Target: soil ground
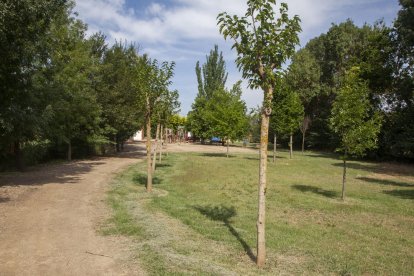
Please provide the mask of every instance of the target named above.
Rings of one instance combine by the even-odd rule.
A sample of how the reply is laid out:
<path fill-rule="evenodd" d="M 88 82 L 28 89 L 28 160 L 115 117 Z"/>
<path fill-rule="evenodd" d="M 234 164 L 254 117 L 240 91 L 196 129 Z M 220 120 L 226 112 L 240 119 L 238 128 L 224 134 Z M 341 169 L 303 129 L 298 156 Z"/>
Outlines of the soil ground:
<path fill-rule="evenodd" d="M 115 156 L 98 158 L 55 164 L 48 164 L 31 168 L 23 173 L 9 173 L 0 175 L 0 275 L 145 275 L 136 260 L 132 259 L 131 249 L 128 242 L 125 238 L 109 236 L 103 236 L 98 233 L 99 225 L 110 217 L 110 211 L 105 204 L 106 192 L 113 177 L 127 167 L 137 162 L 144 157 L 144 144 L 137 143 L 128 145 L 123 153 Z M 175 152 L 201 152 L 226 153 L 226 147 L 215 145 L 211 146 L 182 143 L 168 145 L 168 151 Z M 229 152 L 258 152 L 250 149 L 231 147 Z"/>

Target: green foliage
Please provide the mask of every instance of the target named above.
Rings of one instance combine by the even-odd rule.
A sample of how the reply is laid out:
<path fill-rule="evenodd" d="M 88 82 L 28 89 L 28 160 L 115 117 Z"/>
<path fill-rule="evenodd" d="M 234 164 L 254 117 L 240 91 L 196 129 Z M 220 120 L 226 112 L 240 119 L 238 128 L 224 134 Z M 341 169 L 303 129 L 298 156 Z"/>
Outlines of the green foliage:
<path fill-rule="evenodd" d="M 49 0 L 41 0 L 37 1 L 29 0 L 16 1 L 12 0 L 5 0 L 0 3 L 0 117 L 0 151 L 4 150 L 11 143 L 15 142 L 20 143 L 34 138 L 40 134 L 44 120 L 43 113 L 46 106 L 45 101 L 47 97 L 42 90 L 35 86 L 34 74 L 42 69 L 48 58 L 48 43 L 51 38 L 49 31 L 51 23 L 70 6 L 72 2 Z"/>
<path fill-rule="evenodd" d="M 235 15 L 231 16 L 226 13 L 222 13 L 218 15 L 218 24 L 225 39 L 229 38 L 234 39 L 233 49 L 234 47 L 238 54 L 236 61 L 237 66 L 242 72 L 243 78 L 248 79 L 250 88 L 266 88 L 275 86 L 283 63 L 294 54 L 295 47 L 299 42 L 298 34 L 301 30 L 299 17 L 295 16 L 290 20 L 287 12 L 288 8 L 286 3 L 280 3 L 280 16 L 276 18 L 274 11 L 276 0 L 247 0 L 248 9 L 244 17 L 239 17 Z M 264 106 L 269 107 L 271 98 Z"/>
<path fill-rule="evenodd" d="M 381 125 L 381 118 L 379 113 L 372 114 L 368 97 L 368 88 L 366 82 L 362 81 L 359 76 L 360 71 L 358 67 L 354 67 L 347 73 L 343 84 L 332 107 L 332 114 L 330 122 L 332 129 L 340 138 L 341 142 L 340 147 L 336 150 L 343 152 L 346 159 L 347 155 L 356 156 L 363 156 L 368 149 L 374 149 L 377 145 L 377 138 Z"/>
<path fill-rule="evenodd" d="M 248 129 L 248 122 L 246 114 L 247 109 L 244 101 L 241 100 L 241 82 L 236 83 L 231 91 L 221 90 L 216 91 L 205 106 L 203 115 L 209 127 L 208 133 L 210 137 L 220 137 L 223 139 L 230 139 L 232 140 L 244 137 Z"/>
<path fill-rule="evenodd" d="M 227 80 L 228 74 L 226 71 L 226 65 L 221 52 L 219 53 L 217 44 L 215 45 L 213 50 L 211 50 L 209 55 L 206 57 L 206 61 L 201 68 L 198 61 L 196 67 L 196 72 L 198 84 L 198 97 L 204 97 L 210 99 L 214 94 L 214 92 L 224 89 Z"/>
<path fill-rule="evenodd" d="M 300 125 L 303 120 L 304 116 L 304 109 L 299 97 L 297 93 L 291 91 L 285 86 L 278 90 L 274 97 L 273 101 L 272 114 L 270 124 L 270 128 L 272 132 L 282 136 L 288 136 L 293 134 L 299 129 Z"/>
<path fill-rule="evenodd" d="M 86 38 L 87 27 L 72 10 L 75 2 L 59 0 L 34 0 L 11 1 L 7 0 L 0 3 L 0 87 L 0 158 L 10 163 L 10 156 L 16 157 L 16 163 L 21 168 L 25 156 L 34 156 L 28 159 L 30 164 L 40 161 L 44 156 L 61 157 L 62 145 L 80 153 L 76 156 L 83 156 L 93 148 L 104 146 L 109 143 L 120 145 L 142 126 L 147 104 L 150 104 L 149 117 L 155 112 L 158 120 L 165 120 L 179 108 L 178 91 L 168 91 L 167 87 L 171 82 L 173 63 L 158 63 L 145 56 L 139 56 L 134 46 L 120 43 L 116 43 L 108 49 L 105 36 L 100 32 Z M 41 148 L 41 154 L 31 154 L 32 144 L 46 140 L 51 141 Z"/>
<path fill-rule="evenodd" d="M 224 90 L 228 74 L 226 71 L 226 66 L 221 52 L 219 53 L 217 44 L 215 45 L 214 50 L 210 50 L 210 55 L 206 56 L 206 61 L 201 68 L 198 61 L 195 67 L 198 84 L 198 93 L 194 102 L 192 105 L 192 109 L 188 114 L 188 127 L 196 137 L 203 139 L 209 138 L 211 135 L 211 122 L 207 118 L 209 110 L 208 104 L 217 92 Z"/>
<path fill-rule="evenodd" d="M 168 127 L 172 129 L 176 132 L 177 131 L 179 127 L 186 126 L 187 124 L 187 118 L 179 115 L 177 114 L 173 114 L 169 119 L 166 125 Z"/>

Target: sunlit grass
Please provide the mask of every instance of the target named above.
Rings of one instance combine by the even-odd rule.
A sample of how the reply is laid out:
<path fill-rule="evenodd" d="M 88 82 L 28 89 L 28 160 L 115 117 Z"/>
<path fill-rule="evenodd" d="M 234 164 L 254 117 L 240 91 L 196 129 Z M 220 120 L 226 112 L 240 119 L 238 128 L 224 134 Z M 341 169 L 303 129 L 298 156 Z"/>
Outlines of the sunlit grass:
<path fill-rule="evenodd" d="M 411 275 L 414 269 L 414 169 L 409 166 L 350 161 L 345 202 L 340 201 L 342 163 L 332 154 L 316 153 L 296 154 L 291 161 L 286 152 L 281 152 L 275 164 L 269 162 L 266 213 L 266 232 L 268 255 L 266 268 L 260 272 L 255 267 L 254 262 L 256 231 L 255 226 L 257 207 L 258 155 L 233 155 L 229 158 L 215 154 L 170 154 L 163 166 L 158 168 L 156 190 L 169 192 L 164 196 L 149 197 L 142 206 L 151 213 L 163 212 L 187 225 L 200 236 L 196 242 L 198 246 L 205 246 L 214 241 L 226 247 L 223 253 L 212 252 L 215 256 L 205 256 L 217 260 L 217 264 L 223 267 L 235 267 L 234 271 L 248 274 L 265 273 L 285 273 L 384 274 Z M 144 165 L 127 174 L 125 185 L 138 185 L 143 189 L 130 189 L 127 194 L 145 193 L 143 187 Z M 188 253 L 188 243 L 178 239 L 169 245 L 172 250 Z M 167 258 L 162 263 L 166 272 L 170 265 Z M 197 268 L 193 266 L 190 271 L 204 271 L 202 266 Z M 170 235 L 176 235 L 175 230 L 166 228 Z M 247 260 L 247 265 L 242 268 L 236 267 Z M 138 221 L 134 222 L 141 227 L 147 227 Z M 178 271 L 185 272 L 185 264 Z M 158 251 L 159 256 L 166 255 Z"/>

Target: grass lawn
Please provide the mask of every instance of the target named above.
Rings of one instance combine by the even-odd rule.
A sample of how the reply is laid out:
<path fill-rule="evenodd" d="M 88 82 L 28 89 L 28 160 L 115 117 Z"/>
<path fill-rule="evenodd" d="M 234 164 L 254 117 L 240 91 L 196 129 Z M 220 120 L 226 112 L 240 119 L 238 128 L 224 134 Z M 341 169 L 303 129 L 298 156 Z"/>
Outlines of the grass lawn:
<path fill-rule="evenodd" d="M 414 166 L 383 163 L 372 163 L 356 161 L 349 162 L 345 202 L 340 201 L 342 173 L 342 163 L 334 154 L 316 153 L 295 154 L 294 159 L 290 160 L 287 152 L 280 152 L 276 164 L 269 162 L 266 212 L 267 263 L 264 269 L 258 270 L 253 262 L 255 256 L 258 168 L 259 160 L 257 155 L 236 154 L 229 158 L 216 154 L 190 153 L 170 154 L 157 169 L 154 194 L 147 194 L 144 187 L 146 179 L 144 162 L 132 167 L 116 179 L 108 199 L 114 210 L 114 218 L 102 229 L 105 234 L 132 235 L 138 257 L 150 273 L 155 274 L 253 275 L 258 274 L 335 274 L 344 275 L 363 274 L 414 275 Z"/>

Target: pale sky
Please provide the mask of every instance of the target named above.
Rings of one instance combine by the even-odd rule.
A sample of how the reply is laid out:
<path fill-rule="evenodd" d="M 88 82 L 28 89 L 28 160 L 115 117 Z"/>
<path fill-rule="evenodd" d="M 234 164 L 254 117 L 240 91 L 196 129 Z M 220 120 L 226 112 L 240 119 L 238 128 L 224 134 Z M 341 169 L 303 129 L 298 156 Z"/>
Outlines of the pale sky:
<path fill-rule="evenodd" d="M 231 14 L 243 15 L 246 10 L 246 0 L 162 0 L 158 1 L 142 0 L 77 0 L 75 9 L 83 21 L 88 24 L 90 34 L 101 30 L 107 37 L 109 45 L 118 40 L 133 42 L 140 46 L 140 52 L 149 54 L 151 58 L 155 58 L 161 61 L 176 61 L 176 68 L 172 88 L 179 90 L 181 105 L 181 114 L 186 116 L 197 93 L 197 82 L 195 72 L 195 65 L 197 61 L 204 62 L 206 56 L 216 43 L 223 52 L 229 74 L 227 86 L 231 87 L 235 82 L 242 78 L 234 63 L 236 52 L 230 50 L 231 42 L 225 42 L 218 30 L 216 23 L 216 18 L 219 13 L 225 11 Z M 289 13 L 293 15 L 298 14 L 302 21 L 302 32 L 299 36 L 303 47 L 309 40 L 327 31 L 332 23 L 340 23 L 350 17 L 359 27 L 366 22 L 370 24 L 382 18 L 389 25 L 393 23 L 399 9 L 398 0 L 285 0 L 289 6 Z M 243 98 L 246 102 L 248 107 L 254 107 L 261 103 L 262 97 L 262 91 L 253 91 L 244 87 Z"/>

